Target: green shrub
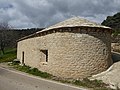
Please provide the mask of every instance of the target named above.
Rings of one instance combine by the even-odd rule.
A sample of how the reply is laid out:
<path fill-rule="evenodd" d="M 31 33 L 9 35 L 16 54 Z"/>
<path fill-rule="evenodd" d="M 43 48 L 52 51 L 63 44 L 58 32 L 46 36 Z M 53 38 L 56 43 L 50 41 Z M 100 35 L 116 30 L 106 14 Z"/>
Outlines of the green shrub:
<path fill-rule="evenodd" d="M 50 78 L 52 75 L 45 72 L 40 71 L 36 68 L 32 68 L 34 69 L 30 69 L 26 72 L 30 74 L 31 74 L 45 78 Z"/>
<path fill-rule="evenodd" d="M 20 63 L 20 61 L 12 61 L 12 64 L 15 65 L 19 65 Z"/>

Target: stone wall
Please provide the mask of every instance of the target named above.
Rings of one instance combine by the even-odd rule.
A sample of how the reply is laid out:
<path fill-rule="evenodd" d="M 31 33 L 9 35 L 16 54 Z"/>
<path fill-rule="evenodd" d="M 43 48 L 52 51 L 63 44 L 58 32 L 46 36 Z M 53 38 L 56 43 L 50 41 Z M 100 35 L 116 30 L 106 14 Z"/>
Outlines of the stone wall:
<path fill-rule="evenodd" d="M 64 29 L 60 29 L 52 30 L 47 32 L 43 32 L 43 34 L 40 34 L 41 36 L 36 37 L 23 40 L 18 42 L 17 58 L 22 62 L 22 53 L 24 50 L 24 62 L 25 64 L 30 66 L 35 67 L 41 70 L 52 74 L 59 77 L 66 78 L 71 78 L 76 79 L 88 77 L 88 76 L 99 73 L 105 70 L 112 64 L 111 55 L 111 40 L 110 35 L 111 35 L 109 30 L 102 29 L 98 28 L 62 28 Z M 44 55 L 43 50 L 48 50 L 48 62 L 46 62 L 45 53 Z"/>

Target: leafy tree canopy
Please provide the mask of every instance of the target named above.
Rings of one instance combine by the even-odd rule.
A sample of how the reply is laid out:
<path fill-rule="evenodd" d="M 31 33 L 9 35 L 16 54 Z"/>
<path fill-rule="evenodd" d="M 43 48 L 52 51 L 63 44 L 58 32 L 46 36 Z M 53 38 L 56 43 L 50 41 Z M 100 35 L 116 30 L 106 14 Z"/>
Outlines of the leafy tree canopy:
<path fill-rule="evenodd" d="M 120 29 L 120 12 L 118 12 L 118 13 L 112 16 L 107 16 L 107 19 L 102 22 L 101 24 L 107 26 L 108 26 L 114 29 Z"/>

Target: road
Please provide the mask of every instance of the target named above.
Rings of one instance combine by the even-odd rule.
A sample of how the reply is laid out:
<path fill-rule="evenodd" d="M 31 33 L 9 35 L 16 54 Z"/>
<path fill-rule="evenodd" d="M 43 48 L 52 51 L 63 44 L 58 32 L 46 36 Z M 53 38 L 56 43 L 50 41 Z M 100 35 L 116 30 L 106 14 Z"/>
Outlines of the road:
<path fill-rule="evenodd" d="M 0 90 L 88 90 L 86 89 L 80 88 L 73 86 L 65 84 L 64 84 L 57 82 L 44 79 L 30 75 L 17 71 L 17 72 L 15 71 L 0 67 Z"/>

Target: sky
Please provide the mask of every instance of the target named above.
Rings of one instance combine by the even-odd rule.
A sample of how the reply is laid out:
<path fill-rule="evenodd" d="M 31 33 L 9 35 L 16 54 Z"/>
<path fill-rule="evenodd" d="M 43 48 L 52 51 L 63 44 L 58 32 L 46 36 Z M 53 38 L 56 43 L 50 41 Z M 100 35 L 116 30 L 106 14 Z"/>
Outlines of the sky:
<path fill-rule="evenodd" d="M 5 22 L 3 23 L 7 23 L 14 28 L 44 28 L 64 20 L 72 17 L 79 16 L 95 22 L 100 23 L 104 20 L 105 20 L 107 16 L 111 16 L 120 11 L 120 0 L 0 0 L 0 23 Z"/>

